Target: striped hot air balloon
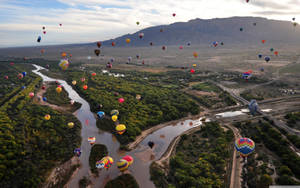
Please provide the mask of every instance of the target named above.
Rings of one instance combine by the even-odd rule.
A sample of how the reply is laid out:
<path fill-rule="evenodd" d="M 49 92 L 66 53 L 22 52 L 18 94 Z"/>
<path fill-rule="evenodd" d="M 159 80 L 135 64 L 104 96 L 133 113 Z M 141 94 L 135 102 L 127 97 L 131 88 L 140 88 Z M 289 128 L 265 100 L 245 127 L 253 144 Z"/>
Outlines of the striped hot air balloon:
<path fill-rule="evenodd" d="M 117 125 L 115 129 L 116 129 L 117 133 L 121 135 L 126 131 L 126 126 L 124 124 L 120 124 L 118 125 Z"/>
<path fill-rule="evenodd" d="M 123 172 L 127 170 L 129 166 L 129 162 L 123 159 L 119 159 L 121 160 L 117 162 L 117 166 L 120 171 Z"/>
<path fill-rule="evenodd" d="M 99 161 L 96 162 L 96 168 L 102 168 L 109 169 L 112 165 L 114 161 L 111 157 L 107 156 L 105 157 L 104 157 Z"/>
<path fill-rule="evenodd" d="M 127 161 L 129 163 L 129 167 L 133 162 L 134 161 L 133 157 L 129 156 L 131 155 L 127 155 L 122 158 L 122 159 Z"/>
<path fill-rule="evenodd" d="M 89 136 L 88 141 L 91 145 L 95 144 L 96 140 L 96 138 L 94 137 L 90 137 Z"/>
<path fill-rule="evenodd" d="M 240 139 L 236 140 L 235 145 L 236 150 L 239 152 L 242 157 L 246 157 L 251 154 L 254 150 L 255 149 L 255 145 L 254 141 L 249 138 L 238 138 Z"/>

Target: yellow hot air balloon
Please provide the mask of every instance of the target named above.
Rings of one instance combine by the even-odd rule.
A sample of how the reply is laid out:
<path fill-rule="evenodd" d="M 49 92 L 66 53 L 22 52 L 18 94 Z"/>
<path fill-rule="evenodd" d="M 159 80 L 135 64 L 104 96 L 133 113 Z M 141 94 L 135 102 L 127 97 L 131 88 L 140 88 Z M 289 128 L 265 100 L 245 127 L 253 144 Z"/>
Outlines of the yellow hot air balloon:
<path fill-rule="evenodd" d="M 74 123 L 73 122 L 69 122 L 68 125 L 69 128 L 73 128 L 74 127 Z"/>
<path fill-rule="evenodd" d="M 62 88 L 61 87 L 57 87 L 56 90 L 57 93 L 61 93 L 62 92 Z"/>
<path fill-rule="evenodd" d="M 126 131 L 126 126 L 124 124 L 120 124 L 118 125 L 117 125 L 115 129 L 116 129 L 117 133 L 121 135 Z"/>
<path fill-rule="evenodd" d="M 196 67 L 197 65 L 198 64 L 193 64 L 193 67 Z"/>
<path fill-rule="evenodd" d="M 126 40 L 126 43 L 130 43 L 131 41 L 128 37 Z"/>
<path fill-rule="evenodd" d="M 120 171 L 123 172 L 127 170 L 129 166 L 129 162 L 123 159 L 119 159 L 121 160 L 117 162 L 117 166 Z"/>
<path fill-rule="evenodd" d="M 72 84 L 75 85 L 77 84 L 77 81 L 73 80 L 75 81 L 72 81 Z"/>
<path fill-rule="evenodd" d="M 62 70 L 66 70 L 69 66 L 70 63 L 69 62 L 67 59 L 62 59 L 59 64 L 59 66 L 60 66 Z"/>
<path fill-rule="evenodd" d="M 196 52 L 194 52 L 193 55 L 196 59 L 198 57 L 198 53 Z"/>
<path fill-rule="evenodd" d="M 113 115 L 112 118 L 112 119 L 114 122 L 117 121 L 118 117 L 117 115 Z"/>
<path fill-rule="evenodd" d="M 44 116 L 45 120 L 50 120 L 51 116 L 48 114 Z"/>

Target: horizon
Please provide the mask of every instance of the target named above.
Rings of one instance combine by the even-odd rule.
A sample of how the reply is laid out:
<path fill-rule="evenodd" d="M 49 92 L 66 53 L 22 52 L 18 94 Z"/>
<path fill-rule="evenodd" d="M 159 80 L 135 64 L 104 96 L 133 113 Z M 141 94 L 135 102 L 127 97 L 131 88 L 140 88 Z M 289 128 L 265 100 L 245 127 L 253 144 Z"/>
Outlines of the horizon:
<path fill-rule="evenodd" d="M 37 0 L 23 2 L 19 0 L 2 0 L 0 3 L 1 17 L 0 32 L 2 37 L 0 39 L 0 48 L 13 47 L 42 46 L 68 44 L 78 44 L 109 40 L 129 33 L 133 33 L 152 26 L 166 25 L 178 22 L 185 22 L 195 19 L 218 19 L 234 17 L 260 17 L 269 19 L 291 21 L 293 17 L 297 17 L 300 13 L 300 0 L 286 0 L 279 2 L 271 2 L 267 0 L 257 1 L 252 0 L 248 4 L 243 0 L 232 0 L 225 2 L 221 0 L 209 1 L 204 0 L 198 1 L 194 0 L 176 1 L 167 0 L 162 3 L 157 0 L 115 0 L 111 1 L 105 0 L 58 0 L 54 1 L 46 0 L 42 2 Z M 41 43 L 35 42 L 38 36 L 42 37 Z M 43 34 L 43 25 L 45 28 L 46 34 Z M 175 18 L 171 15 L 176 12 Z M 135 22 L 140 22 L 139 26 Z M 196 12 L 194 7 L 197 7 Z"/>

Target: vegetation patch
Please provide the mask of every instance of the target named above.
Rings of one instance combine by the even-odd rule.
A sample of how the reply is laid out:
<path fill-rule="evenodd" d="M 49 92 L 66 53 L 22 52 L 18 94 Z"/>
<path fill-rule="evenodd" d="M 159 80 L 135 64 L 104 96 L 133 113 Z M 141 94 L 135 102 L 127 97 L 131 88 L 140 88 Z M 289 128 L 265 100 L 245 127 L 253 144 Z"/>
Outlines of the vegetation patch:
<path fill-rule="evenodd" d="M 126 174 L 119 176 L 116 178 L 108 182 L 105 186 L 105 188 L 139 188 L 138 184 L 133 176 L 129 174 Z"/>
<path fill-rule="evenodd" d="M 98 175 L 98 169 L 96 167 L 96 162 L 100 160 L 104 157 L 108 155 L 108 151 L 105 145 L 100 144 L 96 144 L 92 146 L 91 151 L 89 158 L 89 162 L 90 168 L 92 172 L 93 173 L 97 175 Z"/>

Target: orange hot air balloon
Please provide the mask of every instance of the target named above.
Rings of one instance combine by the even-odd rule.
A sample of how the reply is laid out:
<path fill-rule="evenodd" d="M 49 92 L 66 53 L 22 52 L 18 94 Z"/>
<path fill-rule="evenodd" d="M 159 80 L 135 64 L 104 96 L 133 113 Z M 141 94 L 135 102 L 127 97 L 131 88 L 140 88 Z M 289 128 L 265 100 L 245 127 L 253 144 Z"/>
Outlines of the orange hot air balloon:
<path fill-rule="evenodd" d="M 86 86 L 85 84 L 83 87 L 84 90 L 87 90 L 88 88 L 87 84 Z"/>
<path fill-rule="evenodd" d="M 43 49 L 41 49 L 41 53 L 44 54 L 45 50 Z"/>
<path fill-rule="evenodd" d="M 98 43 L 97 41 L 97 47 L 100 48 L 102 44 L 101 44 L 100 40 Z"/>
<path fill-rule="evenodd" d="M 260 41 L 264 44 L 266 41 L 267 40 L 264 40 Z"/>
<path fill-rule="evenodd" d="M 128 37 L 126 40 L 126 43 L 130 43 L 131 41 Z"/>
<path fill-rule="evenodd" d="M 62 52 L 61 54 L 62 58 L 64 58 L 68 55 L 67 54 L 66 52 Z"/>
<path fill-rule="evenodd" d="M 117 44 L 114 42 L 112 42 L 111 45 L 114 46 Z"/>
<path fill-rule="evenodd" d="M 198 53 L 196 52 L 194 52 L 193 55 L 196 59 L 198 57 Z"/>
<path fill-rule="evenodd" d="M 276 51 L 274 53 L 277 57 L 279 53 L 280 52 Z"/>
<path fill-rule="evenodd" d="M 56 90 L 57 93 L 61 93 L 62 92 L 62 88 L 61 87 L 57 87 Z"/>

